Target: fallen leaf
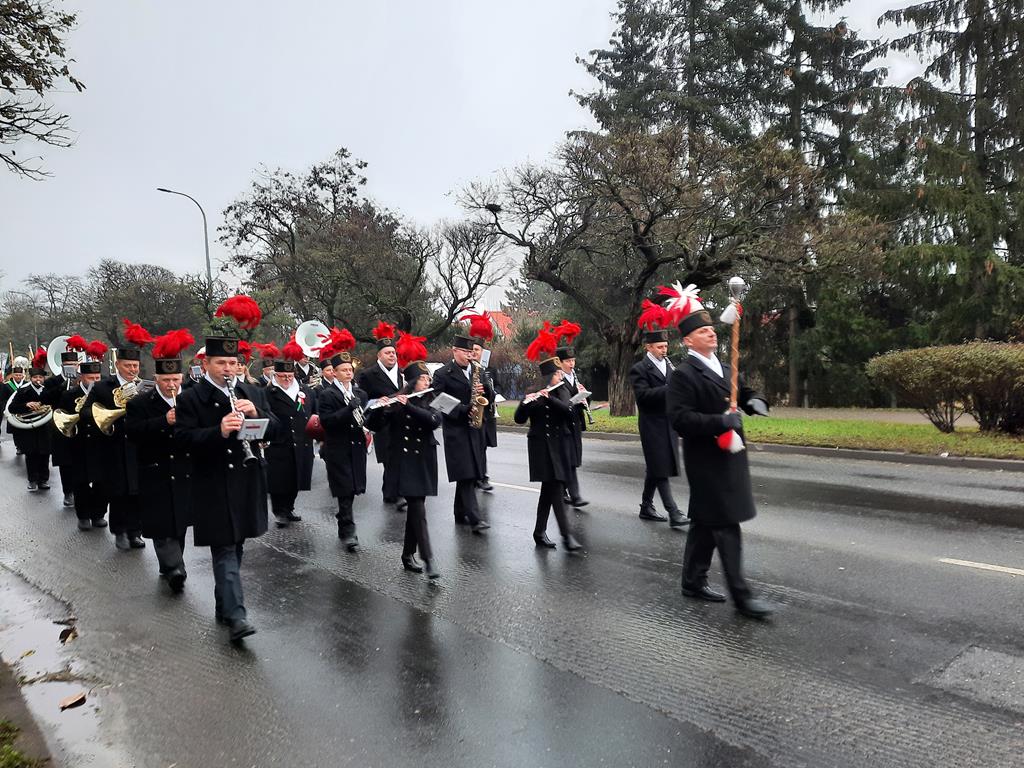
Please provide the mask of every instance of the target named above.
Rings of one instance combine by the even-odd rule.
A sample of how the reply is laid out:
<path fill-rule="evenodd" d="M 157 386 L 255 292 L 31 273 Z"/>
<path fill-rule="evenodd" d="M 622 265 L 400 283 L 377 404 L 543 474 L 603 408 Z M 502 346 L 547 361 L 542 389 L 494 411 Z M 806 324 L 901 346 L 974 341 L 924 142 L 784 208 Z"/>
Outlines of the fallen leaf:
<path fill-rule="evenodd" d="M 64 619 L 58 620 L 53 621 L 54 624 L 71 626 L 77 621 L 77 617 L 72 615 Z"/>
<path fill-rule="evenodd" d="M 86 694 L 84 691 L 65 698 L 60 701 L 60 710 L 63 711 L 67 709 L 80 706 L 86 702 Z"/>
<path fill-rule="evenodd" d="M 62 644 L 65 644 L 70 641 L 74 640 L 78 637 L 77 628 L 73 627 L 68 627 L 62 630 L 59 635 L 59 639 Z"/>
<path fill-rule="evenodd" d="M 19 658 L 22 659 L 29 657 L 33 655 L 34 655 L 35 651 L 34 649 L 24 651 Z"/>

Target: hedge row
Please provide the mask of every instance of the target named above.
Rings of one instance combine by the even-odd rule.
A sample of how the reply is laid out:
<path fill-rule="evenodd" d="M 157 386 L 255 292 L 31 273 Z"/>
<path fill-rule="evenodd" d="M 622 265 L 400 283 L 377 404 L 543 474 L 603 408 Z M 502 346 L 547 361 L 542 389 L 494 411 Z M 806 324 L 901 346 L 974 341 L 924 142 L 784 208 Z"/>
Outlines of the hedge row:
<path fill-rule="evenodd" d="M 976 419 L 982 431 L 1018 434 L 1024 431 L 1024 344 L 989 342 L 971 342 L 964 344 L 891 352 L 872 359 L 867 365 L 867 372 L 870 377 L 893 391 L 900 403 L 918 409 L 942 432 L 953 432 L 956 420 L 965 412 Z"/>

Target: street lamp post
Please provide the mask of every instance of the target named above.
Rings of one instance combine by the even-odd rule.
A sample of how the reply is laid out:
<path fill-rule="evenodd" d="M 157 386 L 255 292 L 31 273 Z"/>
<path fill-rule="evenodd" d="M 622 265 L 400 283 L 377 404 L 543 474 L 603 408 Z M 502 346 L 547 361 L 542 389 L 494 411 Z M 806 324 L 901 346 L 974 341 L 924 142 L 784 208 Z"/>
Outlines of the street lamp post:
<path fill-rule="evenodd" d="M 165 188 L 157 188 L 157 191 L 172 194 L 179 195 L 187 198 L 193 202 L 199 209 L 201 213 L 203 221 L 203 230 L 204 238 L 206 271 L 209 295 L 213 296 L 213 287 L 212 272 L 209 249 L 207 218 L 204 210 L 200 204 L 196 199 L 185 193 Z"/>

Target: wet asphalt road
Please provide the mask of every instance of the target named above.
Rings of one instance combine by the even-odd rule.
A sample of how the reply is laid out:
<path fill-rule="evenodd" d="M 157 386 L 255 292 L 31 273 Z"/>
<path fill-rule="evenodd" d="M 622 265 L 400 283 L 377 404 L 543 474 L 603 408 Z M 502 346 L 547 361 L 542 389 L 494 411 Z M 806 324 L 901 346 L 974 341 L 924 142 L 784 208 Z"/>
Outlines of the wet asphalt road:
<path fill-rule="evenodd" d="M 484 538 L 452 525 L 450 485 L 427 506 L 441 579 L 436 585 L 399 567 L 404 517 L 380 503 L 378 467 L 371 462 L 371 492 L 355 504 L 362 551 L 351 555 L 339 547 L 322 464 L 317 466 L 313 490 L 299 497 L 304 522 L 248 543 L 243 568 L 246 602 L 259 633 L 236 650 L 215 623 L 208 551 L 190 549 L 187 593 L 173 598 L 157 578 L 153 551 L 118 553 L 106 532 L 78 533 L 72 513 L 61 510 L 59 492 L 28 495 L 9 441 L 0 452 L 0 563 L 70 604 L 82 636 L 62 652 L 100 707 L 94 739 L 110 751 L 90 764 L 154 766 L 463 766 L 1024 766 L 1024 575 L 947 563 L 946 559 L 1024 570 L 1024 473 L 941 468 L 763 453 L 751 457 L 760 517 L 744 527 L 748 577 L 761 594 L 781 606 L 776 619 L 764 624 L 740 618 L 728 606 L 696 603 L 678 596 L 683 533 L 636 518 L 642 469 L 638 443 L 587 440 L 582 488 L 593 504 L 573 516 L 585 554 L 534 550 L 530 535 L 537 493 L 527 480 L 524 436 L 502 432 L 500 449 L 488 453 L 496 492 L 480 495 L 492 529 Z M 71 736 L 56 746 L 65 757 L 80 754 Z M 677 501 L 686 503 L 685 481 L 677 481 Z"/>

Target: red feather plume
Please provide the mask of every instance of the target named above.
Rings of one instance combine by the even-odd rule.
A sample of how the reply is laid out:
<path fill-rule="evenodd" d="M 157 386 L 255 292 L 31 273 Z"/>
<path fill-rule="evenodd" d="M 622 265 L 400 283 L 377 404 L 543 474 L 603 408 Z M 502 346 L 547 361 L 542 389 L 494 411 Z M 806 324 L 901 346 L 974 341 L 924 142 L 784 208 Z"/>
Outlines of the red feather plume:
<path fill-rule="evenodd" d="M 186 327 L 182 329 L 172 330 L 156 338 L 152 350 L 152 358 L 157 359 L 173 359 L 178 357 L 182 351 L 195 343 L 194 337 Z"/>
<path fill-rule="evenodd" d="M 69 337 L 66 342 L 67 351 L 72 352 L 84 352 L 87 350 L 88 344 L 87 340 L 83 336 L 76 334 Z"/>
<path fill-rule="evenodd" d="M 460 320 L 469 322 L 469 335 L 472 337 L 480 338 L 486 341 L 492 340 L 494 335 L 494 329 L 490 315 L 486 310 L 481 313 L 470 313 L 461 317 Z"/>
<path fill-rule="evenodd" d="M 554 355 L 558 345 L 558 336 L 554 333 L 554 329 L 548 321 L 544 321 L 544 325 L 538 332 L 537 336 L 528 346 L 526 352 L 527 359 L 535 362 Z"/>
<path fill-rule="evenodd" d="M 31 362 L 31 368 L 47 368 L 47 351 L 45 347 L 41 346 L 36 351 Z"/>
<path fill-rule="evenodd" d="M 291 339 L 281 348 L 281 354 L 285 360 L 298 361 L 303 358 L 305 354 L 301 346 L 296 341 L 293 333 Z"/>
<path fill-rule="evenodd" d="M 560 339 L 564 339 L 568 343 L 572 343 L 582 330 L 580 325 L 564 319 L 553 331 Z"/>
<path fill-rule="evenodd" d="M 372 332 L 373 337 L 378 340 L 385 339 L 394 339 L 396 332 L 395 326 L 384 321 L 379 321 L 377 325 Z"/>
<path fill-rule="evenodd" d="M 664 307 L 645 298 L 642 303 L 642 311 L 637 322 L 638 327 L 650 330 L 661 330 L 669 327 L 673 324 L 670 317 L 668 310 Z"/>
<path fill-rule="evenodd" d="M 154 337 L 144 328 L 139 324 L 133 322 L 124 317 L 122 321 L 125 327 L 125 337 L 128 342 L 138 347 L 142 347 L 154 341 Z"/>
<path fill-rule="evenodd" d="M 272 343 L 253 343 L 252 345 L 253 349 L 258 350 L 262 359 L 271 360 L 275 358 L 280 357 L 281 353 L 278 347 Z"/>
<path fill-rule="evenodd" d="M 225 300 L 215 311 L 215 317 L 231 317 L 236 321 L 241 329 L 249 330 L 254 329 L 258 326 L 262 318 L 262 312 L 256 301 L 246 295 L 236 295 Z"/>
<path fill-rule="evenodd" d="M 89 357 L 95 360 L 102 360 L 108 350 L 108 346 L 100 340 L 94 340 L 88 344 L 85 351 Z"/>
<path fill-rule="evenodd" d="M 404 369 L 408 364 L 418 360 L 425 360 L 428 355 L 428 351 L 423 343 L 427 337 L 421 337 L 399 331 L 396 346 L 396 350 L 399 367 Z"/>
<path fill-rule="evenodd" d="M 238 353 L 242 355 L 246 363 L 247 363 L 251 360 L 253 348 L 249 342 L 245 340 L 239 340 L 238 345 Z"/>
<path fill-rule="evenodd" d="M 339 329 L 333 326 L 328 335 L 321 334 L 317 335 L 324 340 L 324 344 L 318 349 L 319 356 L 321 360 L 325 360 L 341 352 L 353 349 L 356 345 L 356 341 L 351 332 L 346 329 Z"/>

